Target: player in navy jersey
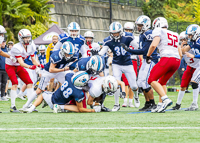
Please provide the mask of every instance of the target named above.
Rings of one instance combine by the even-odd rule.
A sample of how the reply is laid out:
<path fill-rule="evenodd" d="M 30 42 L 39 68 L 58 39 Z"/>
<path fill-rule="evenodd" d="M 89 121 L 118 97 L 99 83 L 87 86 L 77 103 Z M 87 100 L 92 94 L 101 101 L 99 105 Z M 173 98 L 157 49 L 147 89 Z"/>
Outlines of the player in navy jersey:
<path fill-rule="evenodd" d="M 70 67 L 71 66 L 65 66 L 71 62 L 72 63 L 77 60 L 73 57 L 75 50 L 73 44 L 70 42 L 66 42 L 62 44 L 61 50 L 60 50 L 53 52 L 51 56 L 50 57 L 50 62 L 49 62 L 45 65 L 39 85 L 36 91 L 33 92 L 31 96 L 31 99 L 27 101 L 27 103 L 23 106 L 22 111 L 28 107 L 28 106 L 36 97 L 38 95 L 44 90 L 50 80 L 50 79 L 54 78 L 58 80 L 61 84 L 66 80 L 64 78 L 67 70 L 69 73 Z"/>
<path fill-rule="evenodd" d="M 101 107 L 97 105 L 92 109 L 87 109 L 86 106 L 85 93 L 83 89 L 82 88 L 87 85 L 87 83 L 89 80 L 89 76 L 86 72 L 80 71 L 82 72 L 72 73 L 67 73 L 65 77 L 65 81 L 60 88 L 56 91 L 54 93 L 45 91 L 44 93 L 40 95 L 31 107 L 23 111 L 29 113 L 33 112 L 36 107 L 40 105 L 43 100 L 44 99 L 52 110 L 54 110 L 54 113 L 57 113 L 61 111 L 61 110 L 65 110 L 77 112 L 99 112 L 101 111 Z"/>
<path fill-rule="evenodd" d="M 121 80 L 122 72 L 125 74 L 128 80 L 130 86 L 134 93 L 134 99 L 135 107 L 137 107 L 137 109 L 140 105 L 138 94 L 138 87 L 136 81 L 136 75 L 132 65 L 132 62 L 130 57 L 130 53 L 123 49 L 121 45 L 121 43 L 122 43 L 129 47 L 129 46 L 135 42 L 134 39 L 133 34 L 131 33 L 123 32 L 123 28 L 121 24 L 118 22 L 113 22 L 110 26 L 109 28 L 110 36 L 104 39 L 104 44 L 102 50 L 98 54 L 103 56 L 108 50 L 110 48 L 113 53 L 113 61 L 112 65 L 113 69 L 113 73 L 114 77 L 118 80 Z M 115 94 L 115 104 L 113 109 L 111 110 L 114 111 L 118 111 L 120 108 L 119 101 L 119 97 L 120 91 L 119 88 Z"/>
<path fill-rule="evenodd" d="M 45 45 L 40 45 L 39 48 L 39 53 L 38 57 L 40 64 L 41 64 L 45 65 L 46 63 L 46 54 L 45 53 L 46 49 Z"/>
<path fill-rule="evenodd" d="M 151 21 L 149 17 L 147 16 L 143 15 L 138 17 L 135 23 L 137 27 L 138 32 L 140 32 L 139 39 L 139 49 L 137 50 L 133 50 L 126 46 L 123 48 L 132 54 L 137 55 L 143 55 L 143 59 L 141 69 L 140 67 L 137 83 L 138 85 L 142 90 L 144 94 L 146 101 L 146 102 L 143 108 L 139 109 L 139 111 L 149 111 L 153 108 L 156 108 L 155 102 L 154 100 L 153 91 L 147 81 L 148 78 L 150 74 L 150 72 L 153 67 L 158 61 L 157 52 L 157 47 L 152 54 L 152 60 L 150 64 L 148 64 L 146 63 L 146 59 L 147 53 L 151 44 L 153 39 L 152 36 L 152 30 L 150 30 L 151 26 Z"/>
<path fill-rule="evenodd" d="M 187 57 L 191 58 L 191 59 L 195 58 L 195 59 L 200 61 L 200 27 L 198 25 L 194 24 L 187 26 L 186 33 L 187 34 L 189 41 L 190 39 L 189 45 L 187 45 L 183 47 L 184 44 L 186 44 L 186 42 L 183 42 L 181 45 L 181 49 L 182 47 L 183 55 L 185 53 Z M 198 99 L 199 90 L 200 74 L 200 67 L 198 66 L 194 72 L 193 75 L 191 79 L 191 83 L 193 90 L 193 101 L 190 107 L 185 110 L 187 111 L 194 111 L 198 109 L 198 103 L 197 105 Z M 193 54 L 192 54 L 188 52 L 190 49 L 195 53 Z M 195 60 L 190 60 L 193 61 Z"/>
<path fill-rule="evenodd" d="M 87 52 L 83 51 L 85 49 L 80 47 L 82 47 L 82 45 L 84 45 L 85 38 L 81 35 L 80 34 L 80 27 L 76 22 L 72 22 L 68 25 L 67 30 L 68 28 L 68 34 L 70 35 L 68 35 L 65 33 L 60 34 L 59 37 L 59 41 L 55 46 L 53 50 L 54 51 L 59 50 L 62 45 L 62 43 L 66 42 L 67 41 L 71 42 L 74 45 L 75 49 L 75 56 L 79 57 L 79 51 L 80 49 L 82 56 L 84 52 L 85 53 Z"/>

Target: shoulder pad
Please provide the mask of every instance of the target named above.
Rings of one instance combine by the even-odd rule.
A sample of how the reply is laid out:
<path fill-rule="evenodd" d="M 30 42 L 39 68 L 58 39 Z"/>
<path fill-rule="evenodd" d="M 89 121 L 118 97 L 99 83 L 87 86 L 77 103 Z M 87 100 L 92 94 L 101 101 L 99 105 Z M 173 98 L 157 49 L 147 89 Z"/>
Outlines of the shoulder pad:
<path fill-rule="evenodd" d="M 63 39 L 68 38 L 67 34 L 65 33 L 63 33 L 59 35 L 59 40 L 62 41 Z"/>
<path fill-rule="evenodd" d="M 86 40 L 85 39 L 81 34 L 79 38 L 82 40 Z"/>
<path fill-rule="evenodd" d="M 133 36 L 133 33 L 127 32 L 123 32 L 125 33 L 124 36 Z"/>
<path fill-rule="evenodd" d="M 111 40 L 110 36 L 107 37 L 102 41 L 106 42 L 110 40 Z"/>
<path fill-rule="evenodd" d="M 152 30 L 147 30 L 149 31 L 144 32 L 144 36 L 145 36 L 147 40 L 152 41 L 153 40 L 152 35 Z"/>
<path fill-rule="evenodd" d="M 56 51 L 54 52 L 53 52 L 51 56 L 50 56 L 52 64 L 53 63 L 57 63 L 63 59 L 61 58 L 59 52 L 61 51 Z"/>

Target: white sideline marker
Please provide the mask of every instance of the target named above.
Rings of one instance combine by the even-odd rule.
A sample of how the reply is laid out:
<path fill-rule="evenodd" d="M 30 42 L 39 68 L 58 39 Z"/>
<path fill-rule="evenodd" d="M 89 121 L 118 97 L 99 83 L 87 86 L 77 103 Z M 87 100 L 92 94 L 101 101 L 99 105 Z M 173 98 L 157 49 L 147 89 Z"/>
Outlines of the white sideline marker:
<path fill-rule="evenodd" d="M 0 131 L 13 130 L 114 130 L 119 129 L 132 130 L 136 129 L 137 130 L 155 130 L 153 129 L 158 130 L 164 130 L 168 129 L 172 130 L 177 129 L 193 129 L 200 130 L 200 127 L 112 127 L 110 128 L 0 128 Z"/>

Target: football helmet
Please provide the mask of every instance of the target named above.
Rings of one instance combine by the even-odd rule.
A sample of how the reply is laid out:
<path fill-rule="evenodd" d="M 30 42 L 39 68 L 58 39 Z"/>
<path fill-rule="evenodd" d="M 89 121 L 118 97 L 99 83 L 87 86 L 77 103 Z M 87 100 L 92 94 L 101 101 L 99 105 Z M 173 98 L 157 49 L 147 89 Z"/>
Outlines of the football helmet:
<path fill-rule="evenodd" d="M 110 76 L 107 76 L 103 82 L 103 91 L 106 93 L 111 93 L 109 92 L 113 93 L 116 92 L 117 88 L 118 88 L 118 84 L 116 78 L 112 76 L 108 75 Z"/>
<path fill-rule="evenodd" d="M 126 22 L 124 25 L 124 32 L 127 28 L 128 30 L 132 30 L 132 32 L 134 32 L 135 26 L 133 22 Z"/>
<path fill-rule="evenodd" d="M 109 28 L 109 32 L 111 37 L 116 40 L 120 39 L 123 33 L 123 29 L 122 25 L 118 22 L 114 22 L 110 24 Z M 119 36 L 113 36 L 114 33 L 119 33 Z"/>
<path fill-rule="evenodd" d="M 45 54 L 46 48 L 46 46 L 44 45 L 40 45 L 38 49 L 39 49 L 40 54 Z M 43 51 L 45 52 L 42 52 Z"/>
<path fill-rule="evenodd" d="M 168 24 L 167 20 L 163 17 L 159 17 L 155 19 L 152 24 L 153 29 L 158 28 L 168 28 Z"/>
<path fill-rule="evenodd" d="M 151 20 L 148 16 L 144 15 L 140 15 L 142 16 L 139 16 L 135 22 L 136 26 L 139 24 L 143 25 L 142 30 L 141 28 L 141 32 L 147 31 L 147 30 L 151 28 Z"/>
<path fill-rule="evenodd" d="M 184 32 L 181 32 L 179 36 L 179 40 L 186 39 L 187 39 L 187 35 L 186 34 L 185 35 L 186 31 L 182 31 Z"/>
<path fill-rule="evenodd" d="M 70 42 L 64 42 L 61 47 L 61 55 L 64 59 L 65 57 L 65 60 L 70 60 L 73 56 L 75 52 L 75 49 L 72 43 Z M 66 58 L 66 54 L 71 55 L 67 57 Z"/>
<path fill-rule="evenodd" d="M 84 33 L 85 40 L 85 44 L 88 45 L 92 44 L 93 42 L 94 37 L 94 33 L 92 31 L 88 31 Z M 89 37 L 93 39 L 91 40 L 86 40 L 87 37 L 89 38 Z"/>
<path fill-rule="evenodd" d="M 103 69 L 103 62 L 102 58 L 98 55 L 94 55 L 94 57 L 93 55 L 87 63 L 87 66 L 86 66 L 89 73 L 93 74 L 97 74 L 101 72 Z"/>
<path fill-rule="evenodd" d="M 67 26 L 69 36 L 73 38 L 77 38 L 78 36 L 79 34 L 80 36 L 80 28 L 79 24 L 75 22 L 71 22 L 68 26 L 68 28 Z M 72 32 L 72 30 L 76 30 L 79 32 Z"/>
<path fill-rule="evenodd" d="M 200 27 L 196 24 L 192 24 L 188 26 L 185 33 L 188 37 L 188 35 L 192 35 L 192 36 L 191 40 L 195 41 L 199 35 L 199 32 L 197 32 L 197 29 Z"/>
<path fill-rule="evenodd" d="M 32 36 L 31 32 L 27 29 L 21 29 L 18 34 L 18 38 L 19 42 L 25 45 L 31 45 L 32 41 Z M 27 37 L 31 37 L 30 38 L 29 40 L 25 40 L 23 39 Z"/>
<path fill-rule="evenodd" d="M 74 85 L 74 86 L 79 87 L 81 87 L 86 86 L 89 80 L 89 76 L 87 72 L 83 71 L 80 71 L 76 73 L 72 76 L 71 81 Z"/>

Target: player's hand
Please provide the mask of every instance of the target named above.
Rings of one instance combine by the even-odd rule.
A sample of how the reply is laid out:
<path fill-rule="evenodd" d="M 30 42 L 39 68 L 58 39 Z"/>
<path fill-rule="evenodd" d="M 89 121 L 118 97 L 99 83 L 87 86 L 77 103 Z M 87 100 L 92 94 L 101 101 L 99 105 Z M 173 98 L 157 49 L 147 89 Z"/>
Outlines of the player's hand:
<path fill-rule="evenodd" d="M 90 52 L 91 50 L 92 56 L 97 55 L 98 55 L 98 50 L 91 49 Z"/>
<path fill-rule="evenodd" d="M 67 65 L 65 68 L 64 66 L 64 71 L 65 71 L 69 70 L 69 67 Z"/>
<path fill-rule="evenodd" d="M 31 65 L 33 66 L 29 66 L 29 69 L 34 70 L 38 67 L 35 65 Z"/>
<path fill-rule="evenodd" d="M 121 92 L 120 94 L 120 98 L 124 99 L 126 97 L 126 93 L 125 92 Z"/>
<path fill-rule="evenodd" d="M 16 63 L 17 61 L 17 59 L 11 56 L 10 55 L 10 60 L 11 58 L 12 62 Z"/>
<path fill-rule="evenodd" d="M 152 57 L 151 56 L 147 56 L 146 59 L 146 63 L 149 64 L 151 63 L 152 59 Z"/>
<path fill-rule="evenodd" d="M 44 67 L 45 66 L 41 64 L 39 65 L 38 66 L 38 67 L 43 69 Z"/>
<path fill-rule="evenodd" d="M 101 106 L 93 106 L 93 108 L 95 111 L 96 112 L 100 112 L 101 110 Z"/>
<path fill-rule="evenodd" d="M 119 44 L 127 51 L 129 51 L 130 48 L 123 43 Z"/>
<path fill-rule="evenodd" d="M 185 52 L 185 55 L 190 58 L 194 58 L 194 55 L 187 52 Z"/>

